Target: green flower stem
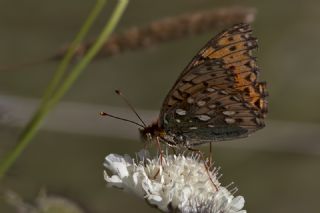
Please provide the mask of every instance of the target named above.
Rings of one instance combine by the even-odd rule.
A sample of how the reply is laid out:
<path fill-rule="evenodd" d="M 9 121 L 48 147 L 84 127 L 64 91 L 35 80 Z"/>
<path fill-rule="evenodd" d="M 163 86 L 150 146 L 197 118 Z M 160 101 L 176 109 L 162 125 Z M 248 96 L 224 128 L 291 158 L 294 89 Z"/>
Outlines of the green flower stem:
<path fill-rule="evenodd" d="M 46 116 L 59 101 L 70 88 L 82 72 L 98 52 L 101 48 L 104 43 L 109 37 L 112 32 L 118 23 L 128 3 L 128 0 L 119 0 L 119 1 L 111 17 L 104 27 L 102 32 L 94 44 L 85 55 L 82 59 L 71 71 L 69 75 L 61 85 L 62 86 L 58 87 L 51 97 L 49 98 L 47 102 L 43 103 L 42 106 L 28 124 L 22 134 L 16 147 L 6 157 L 0 165 L 0 178 L 3 177 L 6 172 L 29 143 L 34 136 L 38 130 L 43 121 Z"/>
<path fill-rule="evenodd" d="M 81 73 L 95 56 L 101 48 L 102 46 L 109 37 L 118 23 L 128 3 L 128 0 L 119 0 L 119 2 L 110 19 L 105 26 L 104 29 L 94 44 L 89 50 L 82 60 L 78 63 L 64 82 L 58 89 L 49 102 L 48 106 L 51 108 L 57 103 L 70 88 Z"/>
<path fill-rule="evenodd" d="M 105 0 L 97 0 L 87 19 L 85 21 L 80 30 L 71 44 L 65 56 L 62 60 L 57 69 L 52 79 L 45 92 L 43 97 L 42 102 L 39 108 L 41 108 L 42 105 L 48 101 L 59 84 L 67 69 L 71 61 L 72 60 L 77 47 L 83 40 L 92 26 L 94 22 L 100 13 L 107 1 Z"/>

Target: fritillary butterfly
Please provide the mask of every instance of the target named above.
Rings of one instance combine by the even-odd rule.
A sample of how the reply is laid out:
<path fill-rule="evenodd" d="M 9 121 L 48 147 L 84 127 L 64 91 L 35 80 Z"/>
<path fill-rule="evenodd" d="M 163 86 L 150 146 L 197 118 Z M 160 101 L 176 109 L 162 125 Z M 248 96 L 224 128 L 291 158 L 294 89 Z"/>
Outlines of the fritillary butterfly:
<path fill-rule="evenodd" d="M 159 139 L 170 146 L 176 147 L 180 146 L 190 148 L 201 144 L 219 141 L 230 140 L 247 136 L 265 126 L 264 119 L 267 113 L 266 88 L 266 83 L 258 81 L 259 70 L 257 66 L 255 57 L 252 56 L 252 50 L 257 49 L 257 39 L 252 36 L 252 29 L 248 24 L 240 23 L 222 32 L 212 39 L 203 47 L 182 72 L 165 99 L 157 122 L 145 127 L 139 131 L 144 138 Z"/>

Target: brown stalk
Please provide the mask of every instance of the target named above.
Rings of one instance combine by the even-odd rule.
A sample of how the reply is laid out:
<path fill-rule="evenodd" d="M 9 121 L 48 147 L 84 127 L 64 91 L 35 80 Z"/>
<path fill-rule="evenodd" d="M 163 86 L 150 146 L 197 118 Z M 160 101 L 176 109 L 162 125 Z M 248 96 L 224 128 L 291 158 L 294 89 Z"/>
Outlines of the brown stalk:
<path fill-rule="evenodd" d="M 132 27 L 121 33 L 112 35 L 108 41 L 104 45 L 97 56 L 98 57 L 108 57 L 120 54 L 126 51 L 142 49 L 157 45 L 161 43 L 182 38 L 189 36 L 211 31 L 219 26 L 227 26 L 241 22 L 252 23 L 255 17 L 255 9 L 242 7 L 232 7 L 230 8 L 224 8 L 211 10 L 201 11 L 185 14 L 178 16 L 165 18 L 161 20 L 155 21 L 144 27 Z M 91 41 L 85 42 L 78 46 L 75 55 L 75 59 L 80 58 L 87 52 L 94 42 L 92 39 Z M 66 52 L 68 45 L 67 45 L 51 59 L 54 60 L 60 60 Z"/>
<path fill-rule="evenodd" d="M 198 11 L 177 16 L 165 18 L 157 21 L 152 22 L 146 26 L 142 27 L 132 27 L 120 33 L 112 35 L 108 41 L 103 46 L 96 58 L 106 58 L 126 52 L 124 51 L 137 50 L 147 48 L 166 42 L 179 39 L 190 36 L 212 31 L 213 30 L 220 26 L 229 26 L 233 24 L 242 22 L 249 23 L 254 22 L 256 10 L 253 8 L 235 6 L 233 7 Z M 67 44 L 53 56 L 25 63 L 6 65 L 1 65 L 0 70 L 16 70 L 18 69 L 41 64 L 50 61 L 54 61 L 61 60 L 66 53 L 69 46 Z M 95 41 L 94 38 L 93 40 L 84 42 L 77 47 L 74 57 L 74 59 L 79 59 L 88 51 Z"/>

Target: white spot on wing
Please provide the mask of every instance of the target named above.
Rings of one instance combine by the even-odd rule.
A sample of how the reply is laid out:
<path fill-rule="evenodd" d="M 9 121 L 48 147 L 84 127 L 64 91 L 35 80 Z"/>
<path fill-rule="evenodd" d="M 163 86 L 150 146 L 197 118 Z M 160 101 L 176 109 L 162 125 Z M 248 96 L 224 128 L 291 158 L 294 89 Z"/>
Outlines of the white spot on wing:
<path fill-rule="evenodd" d="M 247 43 L 248 48 L 249 47 L 253 46 L 253 43 L 249 41 Z"/>
<path fill-rule="evenodd" d="M 231 124 L 235 123 L 235 119 L 229 118 L 225 118 L 225 122 L 229 124 Z"/>
<path fill-rule="evenodd" d="M 255 118 L 257 124 L 259 125 L 263 124 L 262 123 L 261 119 L 257 118 Z"/>
<path fill-rule="evenodd" d="M 246 103 L 244 103 L 244 106 L 247 108 L 252 108 L 252 106 L 250 104 Z"/>
<path fill-rule="evenodd" d="M 182 121 L 180 119 L 176 119 L 176 122 L 179 123 Z"/>
<path fill-rule="evenodd" d="M 228 93 L 224 90 L 220 90 L 220 94 L 227 95 Z"/>
<path fill-rule="evenodd" d="M 211 119 L 211 117 L 207 115 L 197 115 L 199 116 L 195 116 L 200 120 L 203 121 L 207 121 Z"/>
<path fill-rule="evenodd" d="M 207 88 L 206 90 L 209 92 L 215 92 L 215 89 L 213 88 Z"/>
<path fill-rule="evenodd" d="M 231 116 L 235 114 L 235 111 L 224 111 L 222 112 L 224 115 Z"/>
<path fill-rule="evenodd" d="M 190 130 L 195 130 L 199 128 L 194 126 L 193 127 L 189 127 Z"/>
<path fill-rule="evenodd" d="M 181 115 L 181 116 L 186 115 L 186 111 L 182 109 L 176 109 L 176 114 Z"/>
<path fill-rule="evenodd" d="M 190 103 L 194 103 L 194 99 L 190 97 L 187 99 L 187 103 L 192 104 Z"/>
<path fill-rule="evenodd" d="M 236 96 L 232 96 L 232 98 L 236 101 L 240 102 L 241 100 Z"/>
<path fill-rule="evenodd" d="M 207 103 L 204 101 L 198 101 L 197 104 L 199 107 L 203 106 Z"/>

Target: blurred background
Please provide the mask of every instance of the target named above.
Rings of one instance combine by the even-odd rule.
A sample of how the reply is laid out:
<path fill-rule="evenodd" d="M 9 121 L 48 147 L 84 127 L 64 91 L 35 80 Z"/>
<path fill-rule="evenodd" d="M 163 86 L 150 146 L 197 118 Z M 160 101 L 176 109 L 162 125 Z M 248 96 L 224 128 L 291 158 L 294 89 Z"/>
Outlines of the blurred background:
<path fill-rule="evenodd" d="M 152 21 L 187 13 L 210 9 L 242 6 L 256 9 L 256 18 L 253 23 L 254 35 L 259 38 L 258 63 L 262 70 L 260 78 L 267 81 L 269 93 L 269 112 L 264 129 L 247 138 L 234 141 L 215 144 L 213 150 L 213 157 L 217 165 L 221 166 L 223 175 L 222 181 L 225 186 L 233 181 L 239 189 L 238 195 L 243 195 L 246 200 L 245 209 L 249 212 L 267 213 L 272 212 L 319 212 L 320 172 L 320 83 L 319 36 L 320 2 L 315 0 L 296 1 L 288 0 L 251 1 L 167 0 L 158 1 L 132 0 L 115 32 L 121 32 L 132 26 L 145 26 Z M 114 89 L 121 89 L 131 101 L 143 118 L 150 122 L 156 118 L 164 98 L 179 74 L 195 54 L 208 40 L 227 26 L 222 24 L 201 34 L 163 43 L 136 51 L 128 51 L 113 57 L 101 58 L 91 64 L 58 106 L 49 116 L 40 132 L 20 157 L 0 184 L 1 193 L 11 189 L 26 201 L 32 203 L 42 188 L 46 188 L 48 194 L 61 195 L 73 200 L 88 212 L 126 212 L 134 208 L 136 212 L 157 212 L 136 197 L 116 189 L 106 187 L 103 178 L 103 159 L 108 153 L 133 154 L 144 146 L 139 140 L 137 127 L 115 120 L 102 118 L 97 114 L 102 110 L 129 118 L 135 119 L 122 100 L 114 93 Z M 0 65 L 15 64 L 31 61 L 54 55 L 59 49 L 72 40 L 93 5 L 93 1 L 59 0 L 54 1 L 44 0 L 20 1 L 0 0 Z M 15 146 L 20 131 L 36 107 L 58 63 L 54 60 L 39 65 L 0 72 L 0 157 Z M 108 5 L 91 32 L 89 38 L 93 38 L 99 33 L 116 1 L 112 0 Z M 0 205 L 0 212 L 16 212 L 15 208 L 7 204 L 1 194 Z"/>

